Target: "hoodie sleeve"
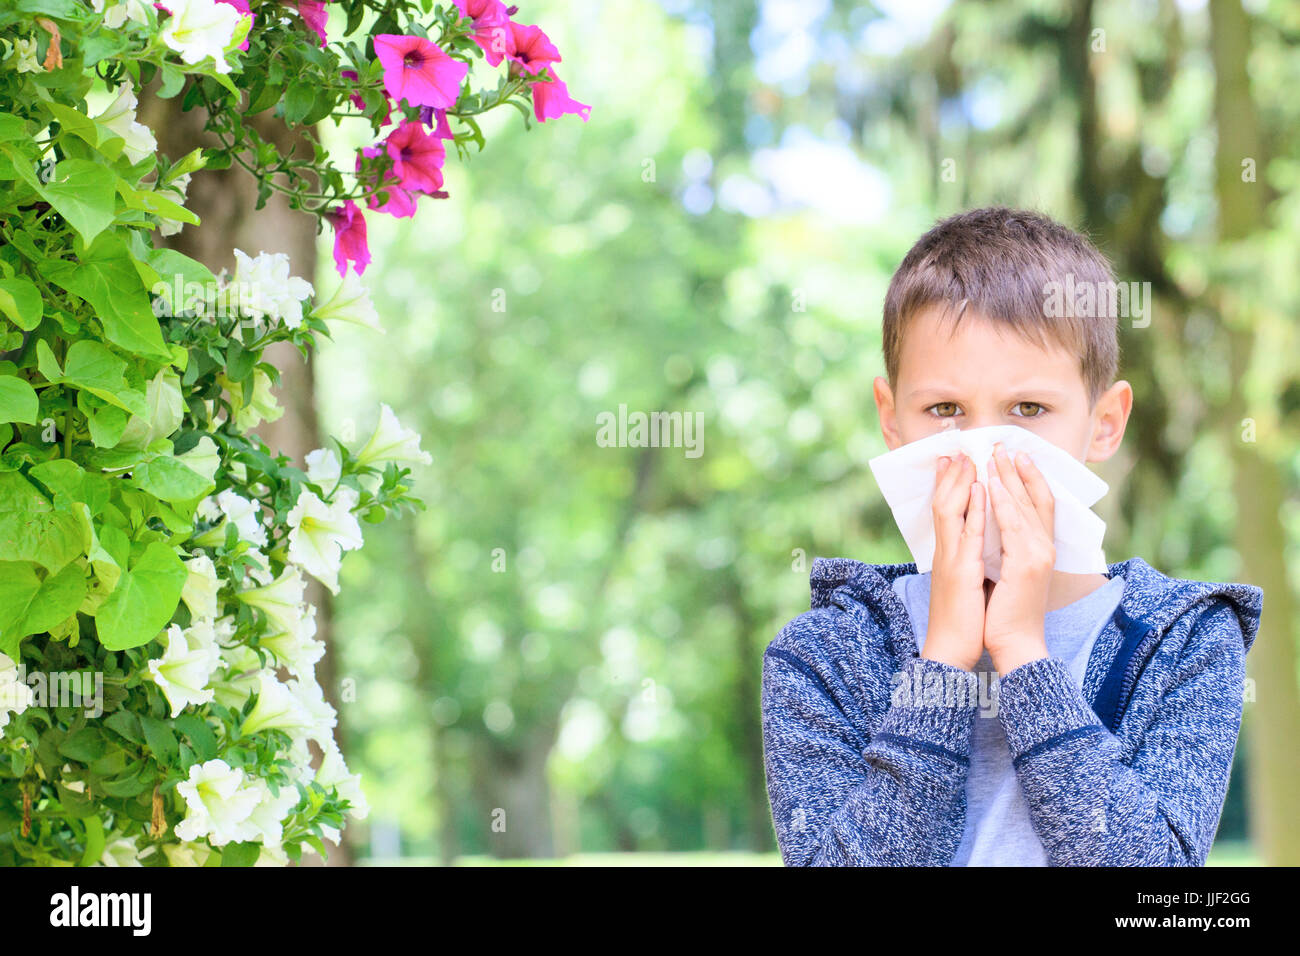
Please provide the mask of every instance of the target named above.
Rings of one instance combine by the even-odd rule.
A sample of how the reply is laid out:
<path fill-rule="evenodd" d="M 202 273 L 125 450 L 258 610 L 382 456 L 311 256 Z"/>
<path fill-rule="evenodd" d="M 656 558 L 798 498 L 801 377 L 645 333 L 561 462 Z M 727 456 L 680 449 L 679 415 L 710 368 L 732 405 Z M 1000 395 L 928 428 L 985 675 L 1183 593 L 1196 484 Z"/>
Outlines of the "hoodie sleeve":
<path fill-rule="evenodd" d="M 1115 866 L 1204 866 L 1222 812 L 1242 716 L 1245 648 L 1238 614 L 1222 599 L 1188 621 L 1191 631 L 1178 656 L 1173 677 L 1158 703 L 1135 752 L 1125 756 L 1122 741 L 1102 726 L 1060 660 L 1047 657 L 1016 667 L 999 682 L 999 713 L 1033 825 L 1044 845 L 1050 865 Z"/>
<path fill-rule="evenodd" d="M 914 681 L 943 681 L 968 687 L 973 674 L 944 663 L 916 657 L 908 662 L 878 731 L 867 742 L 827 685 L 842 686 L 828 673 L 822 676 L 803 658 L 781 647 L 780 637 L 764 656 L 761 701 L 764 752 L 768 791 L 778 843 L 785 865 L 948 865 L 960 842 L 964 823 L 970 735 L 978 697 L 971 692 L 959 706 L 913 704 L 903 689 L 918 686 Z"/>

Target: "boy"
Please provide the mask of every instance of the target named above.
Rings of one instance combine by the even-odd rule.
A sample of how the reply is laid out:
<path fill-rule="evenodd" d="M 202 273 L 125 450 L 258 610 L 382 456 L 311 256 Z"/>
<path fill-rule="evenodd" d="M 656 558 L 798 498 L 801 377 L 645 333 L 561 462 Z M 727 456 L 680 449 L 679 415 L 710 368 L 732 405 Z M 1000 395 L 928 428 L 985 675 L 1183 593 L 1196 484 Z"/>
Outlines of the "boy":
<path fill-rule="evenodd" d="M 988 465 L 989 489 L 976 480 L 973 461 L 939 459 L 932 512 L 937 543 L 932 572 L 918 575 L 915 563 L 872 565 L 846 559 L 818 559 L 813 565 L 811 609 L 784 627 L 764 653 L 761 698 L 767 788 L 780 850 L 786 865 L 1203 865 L 1220 820 L 1242 714 L 1245 656 L 1258 630 L 1263 595 L 1258 587 L 1169 578 L 1135 556 L 1093 576 L 1054 571 L 1053 496 L 1032 462 L 1013 461 L 998 447 Z M 890 450 L 946 428 L 1018 424 L 1066 450 L 1081 462 L 1107 460 L 1119 447 L 1133 401 L 1130 385 L 1114 379 L 1119 355 L 1114 310 L 1069 309 L 1063 318 L 1044 304 L 1049 291 L 1072 275 L 1075 288 L 1114 289 L 1109 263 L 1084 237 L 1038 214 L 991 207 L 942 220 L 915 244 L 893 277 L 884 305 L 883 341 L 888 379 L 876 378 L 874 393 L 885 441 Z M 997 584 L 985 579 L 981 554 L 987 492 L 1002 536 L 1002 572 Z"/>

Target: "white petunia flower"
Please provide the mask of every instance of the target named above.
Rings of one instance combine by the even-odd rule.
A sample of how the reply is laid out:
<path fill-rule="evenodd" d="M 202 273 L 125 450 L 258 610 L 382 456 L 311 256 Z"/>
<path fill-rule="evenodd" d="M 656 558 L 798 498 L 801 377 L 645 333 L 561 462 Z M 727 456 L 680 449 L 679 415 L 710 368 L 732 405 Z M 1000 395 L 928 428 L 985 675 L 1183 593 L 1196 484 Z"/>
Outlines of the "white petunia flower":
<path fill-rule="evenodd" d="M 325 700 L 323 690 L 313 676 L 305 679 L 290 679 L 286 685 L 308 714 L 311 722 L 308 738 L 315 741 L 323 747 L 333 741 L 333 730 L 337 724 L 337 712 L 329 702 Z"/>
<path fill-rule="evenodd" d="M 342 488 L 335 493 L 335 502 L 328 504 L 312 491 L 304 488 L 287 518 L 290 527 L 288 553 L 289 560 L 300 565 L 335 594 L 339 591 L 337 576 L 344 551 L 360 548 L 364 542 L 358 521 L 351 511 L 358 501 L 354 489 Z"/>
<path fill-rule="evenodd" d="M 267 544 L 266 531 L 261 521 L 262 511 L 261 504 L 244 498 L 231 489 L 225 489 L 217 495 L 217 504 L 226 519 L 235 524 L 241 539 L 261 548 Z"/>
<path fill-rule="evenodd" d="M 419 449 L 420 437 L 418 433 L 401 425 L 389 405 L 381 403 L 379 420 L 376 430 L 358 455 L 358 462 L 363 465 L 382 466 L 383 462 L 393 461 L 403 466 L 416 463 L 431 464 L 432 457 Z"/>
<path fill-rule="evenodd" d="M 269 254 L 262 252 L 254 259 L 239 249 L 235 249 L 236 266 L 234 280 L 241 296 L 241 307 L 255 318 L 281 319 L 290 328 L 298 328 L 302 322 L 302 301 L 315 293 L 313 287 L 306 279 L 290 276 L 290 258 L 284 253 Z"/>
<path fill-rule="evenodd" d="M 222 517 L 222 513 L 220 508 L 217 504 L 214 496 L 208 496 L 199 502 L 196 508 L 196 515 L 203 520 L 209 522 L 216 521 Z"/>
<path fill-rule="evenodd" d="M 332 449 L 318 448 L 305 455 L 306 473 L 309 481 L 327 491 L 331 489 L 341 476 L 341 465 L 337 456 Z"/>
<path fill-rule="evenodd" d="M 270 650 L 279 664 L 286 667 L 294 676 L 300 678 L 313 674 L 315 665 L 324 655 L 327 646 L 321 641 L 312 639 L 316 633 L 315 606 L 308 604 L 297 628 L 262 637 L 260 644 L 262 648 Z"/>
<path fill-rule="evenodd" d="M 266 615 L 273 633 L 297 629 L 305 612 L 303 597 L 305 586 L 300 570 L 296 566 L 288 565 L 279 577 L 269 583 L 238 592 L 236 596 L 238 600 L 262 611 Z"/>
<path fill-rule="evenodd" d="M 31 688 L 20 677 L 16 663 L 4 653 L 0 652 L 0 731 L 8 724 L 11 714 L 21 714 L 32 702 L 33 697 Z"/>
<path fill-rule="evenodd" d="M 246 783 L 246 789 L 252 790 L 258 797 L 258 803 L 250 817 L 251 822 L 258 828 L 260 841 L 268 847 L 279 847 L 282 841 L 284 820 L 297 805 L 301 797 L 294 785 L 281 785 L 279 795 L 272 795 L 269 785 L 263 780 L 255 778 Z"/>
<path fill-rule="evenodd" d="M 138 851 L 135 840 L 131 838 L 123 837 L 106 844 L 100 859 L 95 865 L 111 867 L 138 867 L 143 865 L 138 858 Z"/>
<path fill-rule="evenodd" d="M 15 68 L 18 73 L 28 72 L 42 72 L 43 68 L 37 56 L 38 46 L 36 38 L 19 38 L 14 41 L 14 47 L 15 53 L 18 58 Z"/>
<path fill-rule="evenodd" d="M 186 842 L 175 844 L 167 844 L 162 847 L 171 867 L 203 867 L 213 852 L 211 848 L 202 842 Z"/>
<path fill-rule="evenodd" d="M 168 199 L 183 207 L 187 199 L 187 192 L 191 179 L 191 173 L 185 173 L 170 182 L 157 187 L 158 192 Z M 159 233 L 163 236 L 170 236 L 179 233 L 187 223 L 181 220 L 175 220 L 159 216 Z"/>
<path fill-rule="evenodd" d="M 91 5 L 96 12 L 105 12 L 103 25 L 111 29 L 120 29 L 129 19 L 144 25 L 149 25 L 149 12 L 152 8 L 151 0 L 117 0 L 108 2 L 108 11 L 104 11 L 106 0 L 91 0 Z"/>
<path fill-rule="evenodd" d="M 287 854 L 281 846 L 263 846 L 254 867 L 284 867 L 289 865 L 289 860 Z"/>
<path fill-rule="evenodd" d="M 225 543 L 226 523 L 234 523 L 240 539 L 257 548 L 267 545 L 266 531 L 261 520 L 262 511 L 260 503 L 243 497 L 229 487 L 214 497 L 210 496 L 199 502 L 195 513 L 205 521 L 213 521 L 219 518 L 225 519 L 218 524 L 192 539 L 197 546 L 217 546 Z"/>
<path fill-rule="evenodd" d="M 193 619 L 215 619 L 219 611 L 218 594 L 221 585 L 214 563 L 206 553 L 200 551 L 184 562 L 188 573 L 181 594 L 181 598 L 189 609 Z"/>
<path fill-rule="evenodd" d="M 256 838 L 258 830 L 249 818 L 259 802 L 258 792 L 243 787 L 244 773 L 242 769 L 231 767 L 220 758 L 191 766 L 187 780 L 177 784 L 176 790 L 185 800 L 188 814 L 174 830 L 178 838 L 188 841 L 206 837 L 213 846 L 219 847 L 231 842 L 243 842 Z"/>
<path fill-rule="evenodd" d="M 171 717 L 175 718 L 187 705 L 208 703 L 213 700 L 214 692 L 208 685 L 210 678 L 220 663 L 220 650 L 216 644 L 211 621 L 202 620 L 184 631 L 177 625 L 171 624 L 166 633 L 166 647 L 163 657 L 148 662 L 148 670 L 172 707 Z"/>
<path fill-rule="evenodd" d="M 213 57 L 217 73 L 231 73 L 231 68 L 225 58 L 225 50 L 236 41 L 236 32 L 245 16 L 232 6 L 211 0 L 167 0 L 166 5 L 172 15 L 165 22 L 159 34 L 160 39 L 187 64 L 199 64 L 207 57 Z"/>
<path fill-rule="evenodd" d="M 260 675 L 257 692 L 257 700 L 240 729 L 240 736 L 246 736 L 268 729 L 277 729 L 292 733 L 313 730 L 315 717 L 295 694 L 291 688 L 280 682 L 267 670 Z"/>
<path fill-rule="evenodd" d="M 315 316 L 326 321 L 340 321 L 354 323 L 383 333 L 386 331 L 379 325 L 379 317 L 368 292 L 355 272 L 350 269 L 345 275 L 342 283 L 329 300 L 315 309 Z"/>
<path fill-rule="evenodd" d="M 242 708 L 249 698 L 257 689 L 263 675 L 274 677 L 274 671 L 269 668 L 257 668 L 255 653 L 253 657 L 254 670 L 230 670 L 225 678 L 214 682 L 212 686 L 215 694 L 215 699 L 223 705 L 237 710 Z"/>
<path fill-rule="evenodd" d="M 332 738 L 323 746 L 324 754 L 320 766 L 315 775 L 315 781 L 326 788 L 335 787 L 340 797 L 348 800 L 352 806 L 349 814 L 358 819 L 363 819 L 369 814 L 369 806 L 360 786 L 360 774 L 349 774 L 341 751 L 334 740 Z"/>
<path fill-rule="evenodd" d="M 268 373 L 256 367 L 250 379 L 239 385 L 231 382 L 223 376 L 218 376 L 222 383 L 231 391 L 232 399 L 236 398 L 235 393 L 239 393 L 237 401 L 232 401 L 232 405 L 237 405 L 234 414 L 234 423 L 242 430 L 252 429 L 263 421 L 271 422 L 279 419 L 284 413 L 284 408 L 278 404 L 272 390 L 272 383 Z"/>
<path fill-rule="evenodd" d="M 128 83 L 124 83 L 119 94 L 104 112 L 95 117 L 96 121 L 103 125 L 125 141 L 124 152 L 132 164 L 138 163 L 146 157 L 155 153 L 157 146 L 156 139 L 149 128 L 136 120 L 137 101 L 132 85 Z"/>
<path fill-rule="evenodd" d="M 313 757 L 309 744 L 309 738 L 301 735 L 291 736 L 291 744 L 286 754 L 291 762 L 291 767 L 285 768 L 288 775 L 292 781 L 297 782 L 309 783 L 313 778 L 315 771 L 311 765 Z"/>

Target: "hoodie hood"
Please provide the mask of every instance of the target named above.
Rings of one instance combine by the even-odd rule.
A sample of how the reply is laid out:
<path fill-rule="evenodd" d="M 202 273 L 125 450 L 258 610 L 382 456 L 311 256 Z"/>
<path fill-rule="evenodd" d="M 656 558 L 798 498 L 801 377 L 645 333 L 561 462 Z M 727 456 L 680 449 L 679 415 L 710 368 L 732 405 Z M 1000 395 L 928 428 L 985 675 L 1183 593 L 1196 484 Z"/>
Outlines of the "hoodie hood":
<path fill-rule="evenodd" d="M 1263 592 L 1259 587 L 1241 583 L 1204 582 L 1166 576 L 1139 557 L 1135 556 L 1124 561 L 1108 565 L 1108 577 L 1122 576 L 1126 582 L 1117 613 L 1128 631 L 1135 624 L 1147 635 L 1164 633 L 1175 620 L 1194 606 L 1220 598 L 1227 602 L 1237 616 L 1243 638 L 1244 651 L 1249 651 L 1258 632 L 1262 609 Z M 868 606 L 890 606 L 895 597 L 891 584 L 897 577 L 918 573 L 916 563 L 871 564 L 844 558 L 816 558 L 810 576 L 812 609 L 838 603 L 845 599 L 855 600 Z"/>

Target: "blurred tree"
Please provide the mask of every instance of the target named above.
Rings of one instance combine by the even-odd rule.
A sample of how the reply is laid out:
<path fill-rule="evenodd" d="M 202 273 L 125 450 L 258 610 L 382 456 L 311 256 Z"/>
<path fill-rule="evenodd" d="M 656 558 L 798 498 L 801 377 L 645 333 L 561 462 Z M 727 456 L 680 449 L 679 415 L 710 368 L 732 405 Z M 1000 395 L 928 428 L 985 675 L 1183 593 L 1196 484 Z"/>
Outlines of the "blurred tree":
<path fill-rule="evenodd" d="M 1257 689 L 1247 709 L 1253 778 L 1251 828 L 1265 860 L 1272 865 L 1300 865 L 1300 747 L 1300 690 L 1298 686 L 1294 604 L 1287 572 L 1287 537 L 1282 519 L 1285 476 L 1275 435 L 1260 443 L 1253 434 L 1253 408 L 1247 389 L 1264 372 L 1256 367 L 1260 336 L 1268 343 L 1269 321 L 1258 312 L 1255 296 L 1238 296 L 1230 287 L 1216 290 L 1216 304 L 1226 327 L 1231 388 L 1222 426 L 1229 437 L 1237 512 L 1235 540 L 1249 581 L 1265 589 L 1265 610 L 1248 669 Z M 1215 190 L 1218 206 L 1218 228 L 1225 258 L 1236 260 L 1242 253 L 1232 246 L 1243 243 L 1251 267 L 1246 275 L 1266 288 L 1268 277 L 1249 241 L 1268 225 L 1265 190 L 1244 169 L 1267 166 L 1247 65 L 1252 47 L 1251 20 L 1238 0 L 1210 0 L 1211 46 L 1216 77 L 1214 106 L 1217 135 Z"/>

